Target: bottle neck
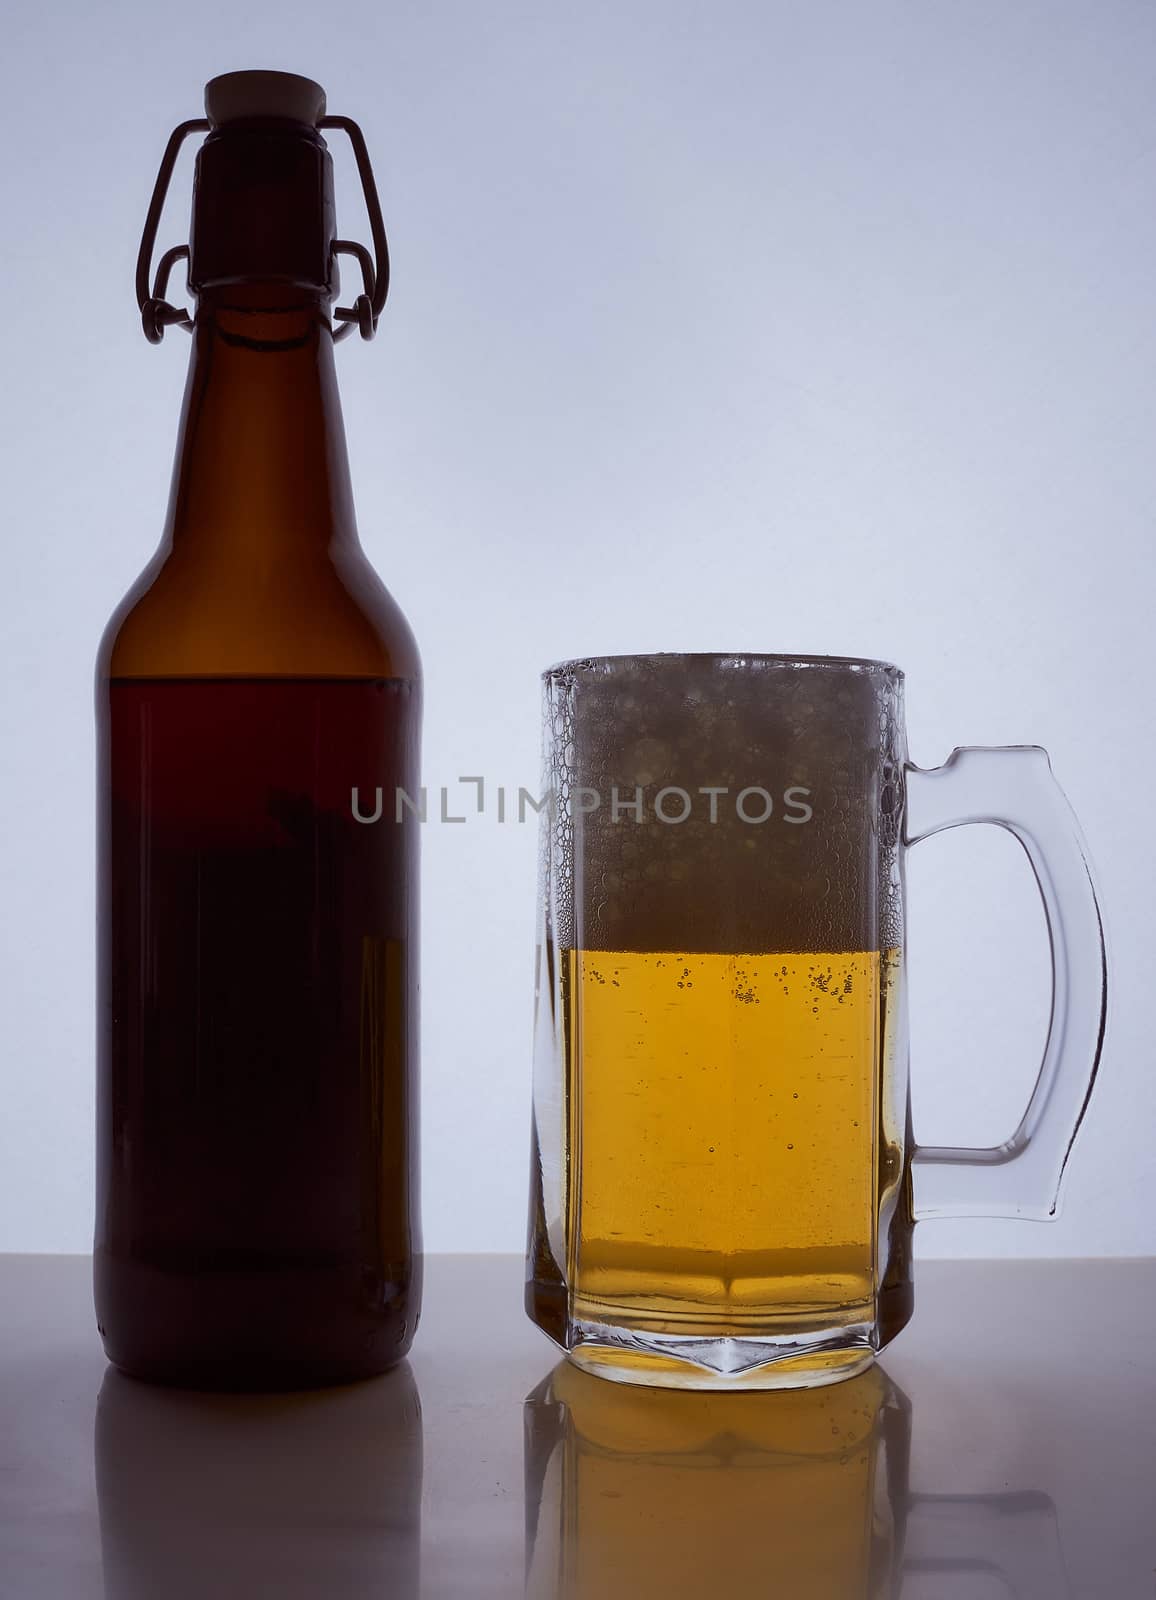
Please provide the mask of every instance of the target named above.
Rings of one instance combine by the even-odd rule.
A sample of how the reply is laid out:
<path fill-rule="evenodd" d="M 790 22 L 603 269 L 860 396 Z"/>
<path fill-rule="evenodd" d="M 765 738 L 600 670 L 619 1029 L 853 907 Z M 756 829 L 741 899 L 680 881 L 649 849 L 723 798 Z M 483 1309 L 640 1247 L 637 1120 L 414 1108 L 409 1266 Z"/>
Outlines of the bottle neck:
<path fill-rule="evenodd" d="M 357 543 L 347 452 L 335 370 L 333 342 L 326 298 L 294 287 L 251 283 L 206 289 L 200 296 L 176 455 L 167 529 L 173 548 L 211 546 L 238 559 L 325 552 Z"/>

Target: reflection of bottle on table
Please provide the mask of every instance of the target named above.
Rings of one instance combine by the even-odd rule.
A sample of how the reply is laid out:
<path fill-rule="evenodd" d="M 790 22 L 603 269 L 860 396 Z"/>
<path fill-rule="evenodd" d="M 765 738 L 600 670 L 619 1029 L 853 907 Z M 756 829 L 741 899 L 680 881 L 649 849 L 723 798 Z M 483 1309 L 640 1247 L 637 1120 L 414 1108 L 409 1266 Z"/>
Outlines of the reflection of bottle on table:
<path fill-rule="evenodd" d="M 383 1377 L 354 1387 L 274 1396 L 207 1395 L 145 1386 L 110 1369 L 100 1390 L 95 1431 L 95 1462 L 106 1600 L 247 1600 L 273 1593 L 281 1600 L 418 1600 L 423 1429 L 418 1393 L 410 1367 L 404 1362 Z"/>

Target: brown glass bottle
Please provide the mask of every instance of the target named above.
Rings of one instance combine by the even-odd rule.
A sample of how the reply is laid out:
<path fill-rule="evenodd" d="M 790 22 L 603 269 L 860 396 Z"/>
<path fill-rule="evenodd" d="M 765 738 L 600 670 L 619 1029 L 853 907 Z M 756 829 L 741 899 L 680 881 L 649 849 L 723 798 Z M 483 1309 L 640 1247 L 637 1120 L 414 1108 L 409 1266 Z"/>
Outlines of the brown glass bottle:
<path fill-rule="evenodd" d="M 217 116 L 198 158 L 189 277 L 198 304 L 166 529 L 156 555 L 108 624 L 98 658 L 98 1042 L 95 1300 L 107 1356 L 128 1373 L 163 1382 L 213 1388 L 293 1388 L 378 1374 L 405 1355 L 418 1322 L 421 1270 L 417 1207 L 417 821 L 396 793 L 417 794 L 421 669 L 411 630 L 359 547 L 337 388 L 331 323 L 333 214 L 330 161 L 314 119 L 301 113 L 304 80 L 246 74 L 215 81 Z"/>

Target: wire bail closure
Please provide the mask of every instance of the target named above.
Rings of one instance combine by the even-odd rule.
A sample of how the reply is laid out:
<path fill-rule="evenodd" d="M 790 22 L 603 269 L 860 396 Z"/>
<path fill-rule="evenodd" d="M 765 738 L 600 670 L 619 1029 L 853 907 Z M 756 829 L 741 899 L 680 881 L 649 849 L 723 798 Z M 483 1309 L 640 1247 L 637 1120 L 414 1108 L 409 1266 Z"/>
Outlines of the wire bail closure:
<path fill-rule="evenodd" d="M 334 322 L 341 324 L 332 335 L 336 343 L 358 328 L 363 339 L 373 339 L 389 291 L 390 269 L 388 246 L 379 197 L 366 143 L 359 125 L 350 118 L 326 115 L 317 122 L 317 128 L 343 131 L 349 139 L 357 166 L 373 238 L 373 254 L 356 240 L 334 239 L 331 244 L 331 256 L 351 255 L 360 265 L 363 289 L 351 306 L 336 306 L 333 311 Z M 175 164 L 185 139 L 193 133 L 208 133 L 213 125 L 204 118 L 182 122 L 171 134 L 162 157 L 144 225 L 136 266 L 135 289 L 145 337 L 153 345 L 162 341 L 166 327 L 176 325 L 191 331 L 194 322 L 186 308 L 174 306 L 165 298 L 172 269 L 179 260 L 189 260 L 189 244 L 171 247 L 160 257 L 150 286 L 150 276 L 157 231 Z"/>
<path fill-rule="evenodd" d="M 363 293 L 357 297 L 352 307 L 334 307 L 334 320 L 344 324 L 334 335 L 335 341 L 342 339 L 357 326 L 364 340 L 373 339 L 388 294 L 390 278 L 390 264 L 387 240 L 376 183 L 366 143 L 359 125 L 351 119 L 340 116 L 325 116 L 318 123 L 318 128 L 342 130 L 349 139 L 360 177 L 373 240 L 374 259 L 364 246 L 354 241 L 333 240 L 332 253 L 352 255 L 359 263 L 362 271 Z"/>

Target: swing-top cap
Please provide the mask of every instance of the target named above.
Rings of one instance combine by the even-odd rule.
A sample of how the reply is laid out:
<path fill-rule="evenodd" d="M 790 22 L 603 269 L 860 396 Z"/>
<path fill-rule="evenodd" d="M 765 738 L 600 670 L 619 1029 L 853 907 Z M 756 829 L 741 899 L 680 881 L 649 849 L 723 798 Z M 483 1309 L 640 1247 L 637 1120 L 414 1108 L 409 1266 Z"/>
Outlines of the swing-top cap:
<path fill-rule="evenodd" d="M 216 76 L 205 85 L 204 100 L 206 117 L 214 129 L 238 120 L 257 118 L 288 119 L 316 127 L 327 112 L 325 90 L 315 81 L 295 74 L 266 70 L 243 70 Z"/>

